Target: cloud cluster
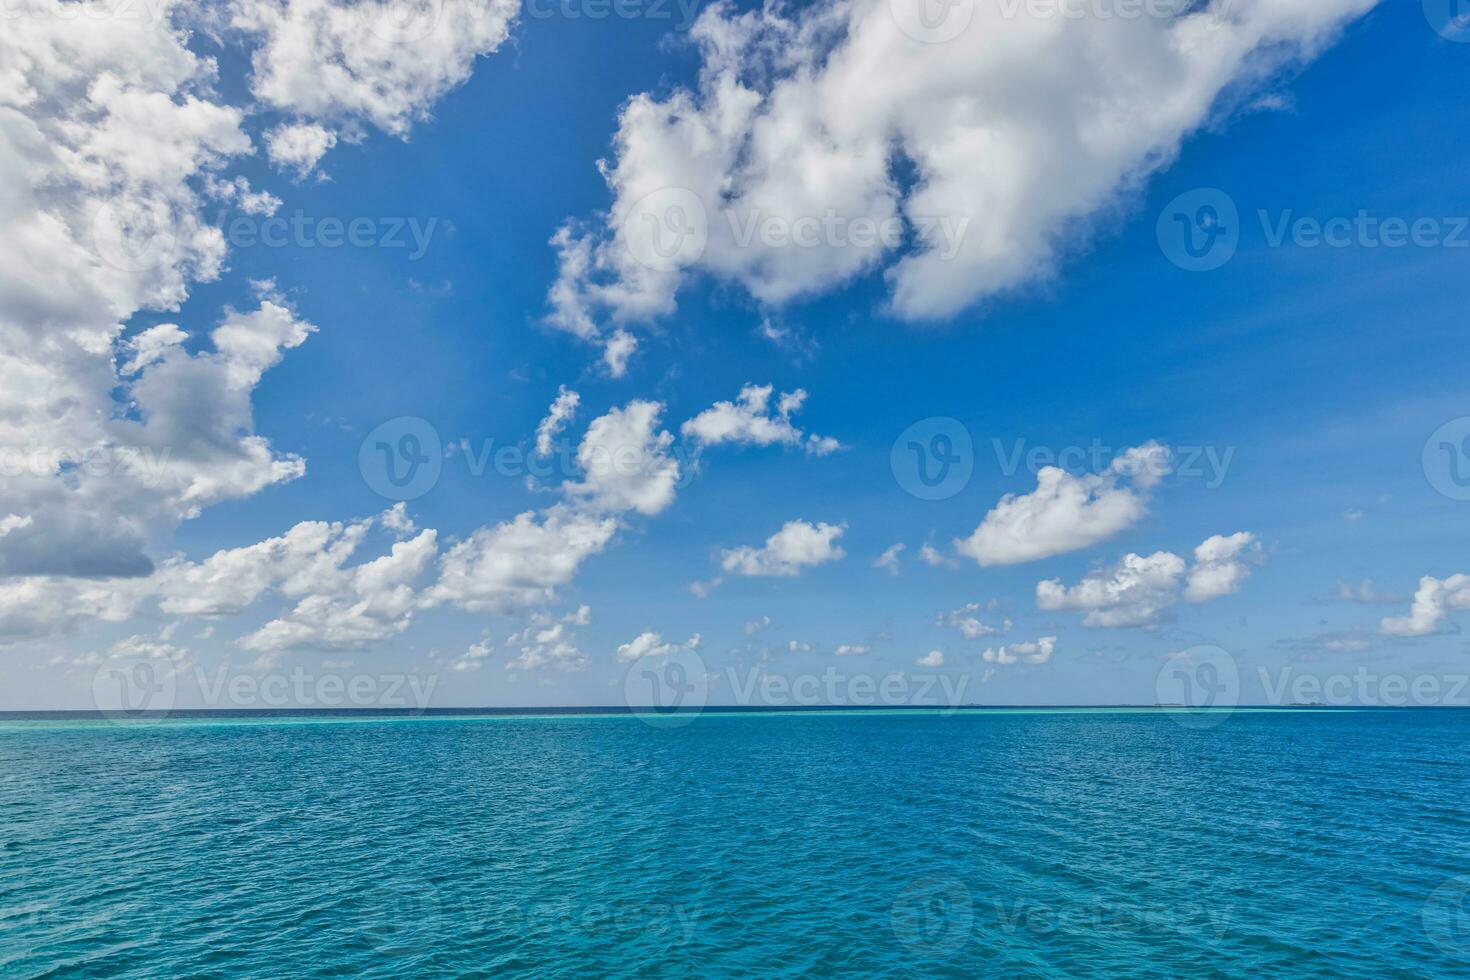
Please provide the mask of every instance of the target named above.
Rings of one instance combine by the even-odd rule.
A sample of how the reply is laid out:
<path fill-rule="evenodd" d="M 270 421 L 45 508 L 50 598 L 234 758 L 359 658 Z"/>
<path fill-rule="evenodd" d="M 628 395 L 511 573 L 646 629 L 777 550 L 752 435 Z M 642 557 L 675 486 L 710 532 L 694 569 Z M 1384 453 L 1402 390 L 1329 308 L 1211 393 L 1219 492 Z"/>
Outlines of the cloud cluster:
<path fill-rule="evenodd" d="M 957 551 L 984 566 L 1000 566 L 1028 562 L 1073 551 L 1101 542 L 1136 523 L 1146 512 L 1150 492 L 1171 469 L 1169 449 L 1155 441 L 1121 453 L 1103 473 L 1075 476 L 1057 467 L 1043 467 L 1037 474 L 1037 489 L 1025 495 L 1008 494 L 1000 500 L 968 538 L 954 542 Z"/>
<path fill-rule="evenodd" d="M 1011 665 L 1022 663 L 1035 665 L 1048 662 L 1053 654 L 1057 638 L 1053 635 L 1036 640 L 1012 643 L 995 648 L 987 648 L 982 655 L 984 662 L 1002 665 Z"/>
<path fill-rule="evenodd" d="M 597 337 L 599 318 L 626 323 L 670 314 L 680 287 L 696 270 L 738 286 L 767 308 L 823 292 L 881 268 L 893 313 L 911 321 L 947 317 L 993 295 L 1045 278 L 1090 220 L 1119 206 L 1177 154 L 1183 141 L 1284 64 L 1313 56 L 1342 25 L 1370 9 L 1377 0 L 1236 0 L 1184 5 L 1176 16 L 1043 16 L 1000 0 L 947 5 L 941 12 L 943 36 L 908 4 L 858 0 L 794 8 L 774 3 L 740 13 L 725 3 L 706 9 L 691 32 L 702 60 L 697 87 L 632 97 L 620 112 L 613 159 L 601 168 L 613 198 L 609 211 L 593 222 L 569 223 L 554 238 L 561 270 L 549 297 L 552 324 L 585 337 Z"/>
<path fill-rule="evenodd" d="M 776 576 L 796 576 L 806 568 L 838 560 L 845 556 L 845 551 L 836 543 L 846 529 L 846 524 L 836 525 L 821 523 L 814 525 L 804 520 L 794 520 L 787 523 L 760 547 L 744 546 L 723 551 L 720 557 L 721 568 L 728 573 L 753 577 Z"/>
<path fill-rule="evenodd" d="M 1083 612 L 1083 626 L 1094 628 L 1152 627 L 1163 621 L 1180 598 L 1199 604 L 1238 591 L 1250 574 L 1250 562 L 1259 559 L 1260 549 L 1253 536 L 1245 531 L 1227 536 L 1214 535 L 1195 548 L 1193 565 L 1177 554 L 1161 551 L 1145 557 L 1129 552 L 1116 565 L 1089 573 L 1076 586 L 1066 587 L 1057 579 L 1042 581 L 1036 587 L 1036 603 L 1042 610 Z"/>
<path fill-rule="evenodd" d="M 1385 617 L 1380 624 L 1380 632 L 1386 635 L 1412 637 L 1428 635 L 1438 632 L 1451 611 L 1470 608 L 1470 575 L 1456 574 L 1443 579 L 1427 575 L 1422 577 L 1413 597 L 1408 615 L 1399 617 Z"/>
<path fill-rule="evenodd" d="M 808 454 L 822 456 L 842 448 L 836 439 L 803 433 L 791 420 L 791 416 L 801 408 L 807 397 L 807 391 L 800 389 L 778 395 L 774 411 L 770 404 L 774 389 L 771 385 L 762 386 L 747 384 L 741 390 L 735 402 L 720 401 L 684 423 L 681 429 L 683 435 L 701 447 L 726 443 L 765 446 L 773 445 L 802 446 Z"/>

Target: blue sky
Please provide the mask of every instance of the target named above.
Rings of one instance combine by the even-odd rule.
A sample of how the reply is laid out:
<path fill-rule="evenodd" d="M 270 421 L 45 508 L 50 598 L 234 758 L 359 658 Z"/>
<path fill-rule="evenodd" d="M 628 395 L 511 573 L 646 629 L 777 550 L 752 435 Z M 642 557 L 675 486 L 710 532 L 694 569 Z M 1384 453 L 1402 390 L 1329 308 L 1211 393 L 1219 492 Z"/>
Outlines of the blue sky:
<path fill-rule="evenodd" d="M 1466 198 L 1468 46 L 1435 31 L 1420 6 L 1322 1 L 1323 32 L 1303 47 L 1264 45 L 1229 78 L 1149 166 L 1106 173 L 1106 159 L 1040 160 L 1054 176 L 1004 202 L 1009 218 L 977 210 L 970 234 L 1027 225 L 1069 183 L 1106 190 L 1067 211 L 1012 283 L 974 294 L 952 285 L 959 311 L 913 317 L 895 305 L 894 263 L 917 248 L 911 240 L 855 274 L 799 269 L 778 252 L 772 266 L 718 265 L 717 246 L 680 272 L 671 307 L 635 317 L 606 298 L 611 265 L 581 280 L 596 337 L 559 329 L 548 294 L 562 269 L 550 239 L 567 221 L 598 255 L 618 245 L 606 215 L 621 192 L 598 172 L 601 158 L 638 186 L 692 162 L 635 157 L 614 139 L 628 99 L 698 87 L 702 56 L 677 17 L 585 18 L 527 7 L 479 46 L 436 54 L 452 64 L 398 114 L 342 99 L 323 107 L 292 86 L 270 88 L 252 57 L 280 36 L 206 24 L 177 43 L 219 63 L 213 83 L 169 92 L 176 106 L 198 91 L 234 108 L 253 148 L 185 175 L 199 214 L 266 221 L 199 189 L 206 175 L 240 177 L 277 198 L 276 217 L 370 219 L 374 243 L 397 224 L 431 230 L 421 251 L 406 230 L 404 247 L 232 244 L 216 278 L 178 266 L 181 301 L 120 303 L 117 329 L 98 324 L 120 359 L 150 327 L 180 325 L 182 360 L 214 350 L 208 333 L 228 314 L 271 302 L 316 329 L 261 373 L 232 427 L 304 462 L 304 473 L 222 493 L 191 516 L 171 497 L 171 517 L 139 519 L 152 576 L 61 575 L 17 557 L 9 568 L 1 709 L 94 707 L 96 674 L 138 657 L 178 671 L 180 707 L 203 703 L 184 680 L 198 672 L 433 676 L 435 705 L 621 704 L 629 669 L 695 663 L 709 674 L 708 701 L 730 701 L 732 674 L 965 677 L 963 701 L 988 704 L 1153 703 L 1169 656 L 1202 647 L 1226 651 L 1240 672 L 1239 701 L 1262 701 L 1258 670 L 1451 676 L 1465 672 L 1459 592 L 1466 502 L 1440 492 L 1450 460 L 1425 467 L 1430 434 L 1467 414 L 1461 373 Z M 365 521 L 393 505 L 359 463 L 368 433 L 403 416 L 424 419 L 447 448 L 434 486 L 405 504 L 412 531 L 374 524 L 352 556 L 314 586 L 282 587 L 287 569 L 243 603 L 186 602 L 174 586 L 141 584 L 279 536 L 300 523 Z M 530 488 L 521 472 L 473 471 L 488 445 L 525 452 L 562 386 L 581 399 L 560 440 L 574 454 L 595 418 L 651 401 L 680 471 L 676 490 L 644 508 L 565 488 L 588 475 L 564 464 Z M 552 585 L 531 575 L 532 598 L 476 601 L 443 588 L 450 551 L 481 529 L 566 505 L 617 530 Z M 1060 544 L 1024 561 L 1030 530 L 988 517 L 1006 495 L 1037 491 L 1036 469 L 1004 462 L 1016 450 L 1104 446 L 1100 459 L 1073 456 L 1064 479 L 1129 509 L 1127 517 L 1061 516 Z M 438 533 L 385 618 L 344 640 L 296 606 L 315 594 L 324 609 L 362 599 L 342 575 L 429 530 Z M 919 499 L 891 455 L 900 432 L 934 418 L 954 418 L 971 438 L 969 482 L 946 500 Z M 1178 556 L 1158 609 L 1108 606 L 1130 622 L 1103 626 L 1079 591 L 1060 608 L 1041 608 L 1037 583 L 1104 582 L 1126 554 Z M 1170 203 L 1203 189 L 1220 191 L 1237 210 L 1238 248 L 1217 270 L 1189 272 L 1170 261 Z M 703 440 L 680 427 L 749 384 L 807 395 L 788 420 L 799 438 Z M 1344 248 L 1270 239 L 1280 222 L 1351 217 L 1413 221 L 1460 244 L 1385 246 L 1356 234 Z M 843 527 L 817 561 L 784 563 L 777 546 L 745 566 L 725 554 L 759 548 L 791 521 Z M 819 198 L 825 185 L 787 151 L 723 178 L 777 201 L 795 179 Z M 43 525 L 66 510 L 0 501 L 18 528 L 0 546 L 68 548 Z M 336 144 L 306 165 L 268 149 L 272 129 L 291 123 L 336 133 Z M 86 587 L 139 591 L 120 615 L 57 612 Z M 1167 448 L 1167 474 L 1108 476 L 1113 461 L 1152 442 Z M 1005 556 L 983 563 L 953 545 L 988 521 L 1008 533 Z M 1050 125 L 1047 100 L 1014 96 L 1015 142 Z M 1245 532 L 1213 566 L 1221 581 L 1192 585 L 1201 542 Z M 886 164 L 899 200 L 916 199 L 927 164 L 895 157 Z M 619 328 L 638 339 L 621 375 L 598 349 Z M 1173 91 L 1128 92 L 1129 106 L 1152 126 Z M 76 113 L 63 88 L 53 104 L 27 106 L 42 129 Z M 922 131 L 927 94 L 917 88 L 894 116 Z M 837 131 L 868 108 L 857 91 L 826 123 Z M 287 640 L 241 644 L 274 621 L 294 623 Z M 528 655 L 533 633 L 555 630 L 558 654 Z M 1409 616 L 1422 576 L 1433 576 L 1424 619 Z M 1016 253 L 977 265 L 965 282 L 981 282 Z M 801 275 L 800 296 L 773 298 L 783 275 Z M 179 6 L 157 30 L 180 31 L 194 14 Z M 995 631 L 971 638 L 953 624 L 970 618 Z M 811 434 L 837 441 L 836 451 L 806 452 Z M 787 13 L 793 23 L 827 16 L 815 6 Z M 814 64 L 850 43 L 839 30 Z M 874 563 L 900 543 L 892 568 Z"/>

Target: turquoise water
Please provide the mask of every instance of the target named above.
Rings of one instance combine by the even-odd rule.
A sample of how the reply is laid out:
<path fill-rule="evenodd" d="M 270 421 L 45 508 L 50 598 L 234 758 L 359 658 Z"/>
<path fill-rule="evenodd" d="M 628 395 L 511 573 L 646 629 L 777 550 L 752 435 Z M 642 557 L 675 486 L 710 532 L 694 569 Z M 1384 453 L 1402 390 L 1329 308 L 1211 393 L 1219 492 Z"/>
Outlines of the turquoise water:
<path fill-rule="evenodd" d="M 258 721 L 113 725 L 106 723 L 0 723 L 0 977 L 558 975 L 1217 976 L 1467 976 L 1470 967 L 1470 779 L 1470 711 L 1239 712 L 1212 728 L 1186 728 L 1161 712 L 1043 712 L 934 714 L 704 715 L 685 728 L 657 729 L 631 717 Z"/>

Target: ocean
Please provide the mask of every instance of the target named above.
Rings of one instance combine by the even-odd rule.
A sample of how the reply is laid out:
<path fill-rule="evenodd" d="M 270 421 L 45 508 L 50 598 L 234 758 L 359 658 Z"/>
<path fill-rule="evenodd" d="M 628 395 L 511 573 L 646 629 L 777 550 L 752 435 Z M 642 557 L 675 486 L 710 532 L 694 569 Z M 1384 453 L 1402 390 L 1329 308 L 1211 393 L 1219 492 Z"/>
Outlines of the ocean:
<path fill-rule="evenodd" d="M 792 976 L 797 975 L 1104 977 L 1466 977 L 1470 965 L 1470 712 L 1454 710 L 1270 711 L 1180 717 L 1161 710 L 1062 710 L 704 714 L 681 726 L 653 726 L 634 716 L 192 719 L 146 722 L 0 720 L 0 977 Z"/>

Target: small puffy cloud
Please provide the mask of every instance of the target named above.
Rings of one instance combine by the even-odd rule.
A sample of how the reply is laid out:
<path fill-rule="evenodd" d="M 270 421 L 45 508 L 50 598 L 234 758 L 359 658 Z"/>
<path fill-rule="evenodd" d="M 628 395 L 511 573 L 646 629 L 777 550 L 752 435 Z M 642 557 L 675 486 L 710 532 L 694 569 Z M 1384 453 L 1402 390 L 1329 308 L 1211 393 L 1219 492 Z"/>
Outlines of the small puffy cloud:
<path fill-rule="evenodd" d="M 293 170 L 303 178 L 314 172 L 319 161 L 337 142 L 336 134 L 322 126 L 311 123 L 281 124 L 267 132 L 265 137 L 268 157 L 278 168 Z"/>
<path fill-rule="evenodd" d="M 1146 513 L 1150 491 L 1171 469 L 1169 449 L 1155 441 L 1125 451 L 1103 473 L 1075 476 L 1057 467 L 1043 467 L 1037 474 L 1037 489 L 1026 495 L 1007 495 L 989 512 L 970 537 L 955 542 L 957 550 L 983 566 L 1009 565 L 1032 561 L 1081 549 L 1103 541 L 1132 525 Z"/>
<path fill-rule="evenodd" d="M 612 378 L 621 378 L 626 375 L 628 363 L 638 346 L 637 338 L 625 330 L 619 329 L 607 338 L 603 345 L 603 362 Z"/>
<path fill-rule="evenodd" d="M 553 453 L 555 439 L 572 420 L 580 403 L 580 396 L 577 392 L 569 390 L 564 385 L 559 387 L 557 395 L 549 407 L 547 416 L 539 423 L 536 433 L 536 451 L 539 456 L 549 456 Z"/>
<path fill-rule="evenodd" d="M 772 625 L 772 620 L 768 615 L 764 615 L 759 618 L 748 622 L 744 624 L 743 631 L 746 636 L 752 636 L 768 628 Z"/>
<path fill-rule="evenodd" d="M 989 648 L 981 655 L 984 662 L 1002 665 L 1011 665 L 1019 663 L 1040 664 L 1048 662 L 1053 654 L 1057 638 L 1053 635 L 1033 641 L 1015 642 L 995 648 Z"/>
<path fill-rule="evenodd" d="M 1380 624 L 1380 632 L 1385 635 L 1408 637 L 1424 636 L 1439 632 L 1450 611 L 1470 608 L 1470 575 L 1456 574 L 1443 579 L 1430 576 L 1423 576 L 1413 597 L 1408 616 L 1383 618 Z"/>
<path fill-rule="evenodd" d="M 645 631 L 631 641 L 620 645 L 616 652 L 617 661 L 625 663 L 651 657 L 666 657 L 680 651 L 697 651 L 702 644 L 702 637 L 697 633 L 681 644 L 665 642 L 660 632 Z"/>
<path fill-rule="evenodd" d="M 810 644 L 792 639 L 788 644 L 788 651 L 792 653 L 806 653 L 810 652 L 812 648 Z"/>
<path fill-rule="evenodd" d="M 846 552 L 836 543 L 846 529 L 846 525 L 812 524 L 799 519 L 787 523 L 760 548 L 745 546 L 721 552 L 721 562 L 724 572 L 746 576 L 796 576 L 806 568 L 841 559 Z"/>
<path fill-rule="evenodd" d="M 939 617 L 941 623 L 957 630 L 967 639 L 977 639 L 984 636 L 1008 632 L 1012 626 L 1012 621 L 1008 618 L 1001 619 L 1000 625 L 991 625 L 981 620 L 978 615 L 984 608 L 981 603 L 973 602 Z M 993 609 L 993 601 L 988 607 Z"/>
<path fill-rule="evenodd" d="M 874 562 L 873 567 L 885 570 L 896 577 L 900 572 L 900 555 L 906 549 L 906 545 L 902 543 L 896 543 L 885 550 Z"/>
<path fill-rule="evenodd" d="M 844 644 L 836 647 L 835 652 L 837 656 L 859 655 L 869 653 L 872 647 L 865 645 L 852 645 Z"/>
<path fill-rule="evenodd" d="M 545 616 L 535 616 L 524 630 L 508 638 L 507 645 L 519 647 L 519 654 L 506 663 L 506 670 L 553 670 L 563 672 L 581 672 L 586 670 L 590 659 L 576 646 L 576 638 L 568 628 L 568 622 L 550 622 Z"/>
<path fill-rule="evenodd" d="M 484 639 L 471 645 L 452 663 L 451 668 L 456 671 L 480 670 L 484 663 L 493 653 L 493 643 L 488 639 Z"/>
<path fill-rule="evenodd" d="M 1076 586 L 1066 587 L 1057 579 L 1039 582 L 1036 589 L 1037 606 L 1043 610 L 1084 612 L 1083 626 L 1094 628 L 1152 627 L 1163 621 L 1180 598 L 1198 604 L 1238 591 L 1250 574 L 1248 560 L 1260 560 L 1252 534 L 1240 534 L 1211 537 L 1194 550 L 1195 564 L 1191 566 L 1181 555 L 1159 551 L 1149 556 L 1128 553 L 1116 565 L 1089 573 Z"/>
<path fill-rule="evenodd" d="M 916 666 L 933 668 L 942 667 L 945 661 L 945 657 L 942 651 L 938 650 L 932 650 L 927 654 L 919 658 L 915 662 Z"/>
<path fill-rule="evenodd" d="M 566 492 L 591 507 L 609 512 L 633 510 L 646 515 L 658 514 L 673 502 L 680 475 L 680 464 L 668 453 L 674 439 L 671 433 L 657 430 L 663 404 L 647 401 L 632 401 L 624 408 L 612 410 L 591 423 L 577 452 L 577 462 L 584 475 L 584 481 L 566 486 Z"/>
<path fill-rule="evenodd" d="M 792 417 L 806 401 L 807 393 L 802 389 L 780 394 L 772 407 L 773 386 L 746 384 L 734 402 L 721 401 L 682 424 L 681 432 L 686 438 L 704 447 L 726 443 L 765 446 L 773 445 L 802 446 L 811 455 L 826 455 L 841 448 L 836 439 L 806 434 L 792 422 Z"/>
<path fill-rule="evenodd" d="M 506 612 L 516 608 L 553 601 L 556 589 L 569 583 L 587 557 L 602 552 L 618 529 L 616 519 L 577 512 L 560 505 L 541 513 L 527 511 L 504 523 L 482 527 L 447 551 L 441 562 L 439 578 L 426 594 L 428 604 L 446 603 L 471 612 Z"/>
<path fill-rule="evenodd" d="M 956 568 L 958 564 L 955 560 L 943 554 L 930 543 L 926 543 L 920 547 L 919 556 L 920 560 L 932 567 Z"/>

